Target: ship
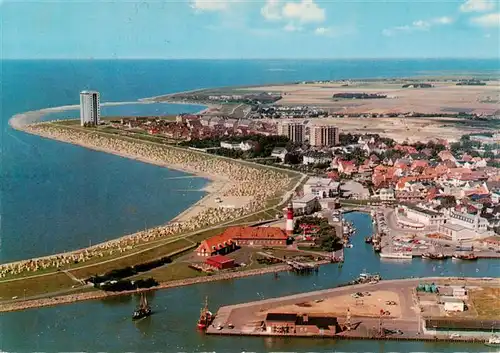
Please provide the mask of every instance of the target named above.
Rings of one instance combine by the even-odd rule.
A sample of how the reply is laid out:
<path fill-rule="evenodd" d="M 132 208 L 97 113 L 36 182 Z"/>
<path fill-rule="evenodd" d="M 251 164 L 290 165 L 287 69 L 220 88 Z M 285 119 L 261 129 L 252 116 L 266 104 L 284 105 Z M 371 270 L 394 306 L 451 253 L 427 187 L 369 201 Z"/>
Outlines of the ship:
<path fill-rule="evenodd" d="M 422 259 L 431 259 L 442 260 L 447 258 L 447 256 L 442 253 L 435 254 L 431 253 L 423 253 L 422 255 Z"/>
<path fill-rule="evenodd" d="M 373 248 L 375 252 L 380 252 L 381 250 L 381 245 L 379 244 L 375 244 Z"/>
<path fill-rule="evenodd" d="M 141 293 L 140 302 L 139 306 L 137 308 L 134 312 L 132 318 L 133 321 L 138 320 L 149 316 L 153 313 L 150 307 L 144 294 L 145 293 Z"/>
<path fill-rule="evenodd" d="M 495 347 L 500 347 L 500 337 L 498 336 L 492 335 L 485 343 L 486 346 Z"/>
<path fill-rule="evenodd" d="M 201 310 L 199 319 L 197 323 L 197 328 L 200 330 L 206 330 L 209 325 L 210 325 L 214 318 L 213 314 L 208 310 L 208 297 L 207 299 L 206 297 L 204 306 Z"/>
<path fill-rule="evenodd" d="M 371 237 L 365 237 L 365 243 L 371 244 L 373 241 L 373 237 L 369 236 Z"/>
<path fill-rule="evenodd" d="M 466 255 L 464 254 L 455 254 L 451 257 L 454 259 L 461 260 L 477 260 L 478 258 L 479 257 L 473 254 L 474 253 L 470 253 Z"/>
<path fill-rule="evenodd" d="M 397 252 L 393 253 L 380 253 L 380 257 L 382 258 L 393 259 L 412 259 L 412 254 L 408 252 L 405 253 L 401 252 Z"/>

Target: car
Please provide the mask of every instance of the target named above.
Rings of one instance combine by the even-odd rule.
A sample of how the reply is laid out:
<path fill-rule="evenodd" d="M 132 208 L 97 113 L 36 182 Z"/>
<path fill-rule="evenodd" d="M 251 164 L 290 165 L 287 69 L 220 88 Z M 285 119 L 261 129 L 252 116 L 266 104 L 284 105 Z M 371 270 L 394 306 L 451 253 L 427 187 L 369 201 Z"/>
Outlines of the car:
<path fill-rule="evenodd" d="M 454 333 L 450 335 L 450 338 L 457 338 L 461 337 L 461 335 L 457 333 Z"/>

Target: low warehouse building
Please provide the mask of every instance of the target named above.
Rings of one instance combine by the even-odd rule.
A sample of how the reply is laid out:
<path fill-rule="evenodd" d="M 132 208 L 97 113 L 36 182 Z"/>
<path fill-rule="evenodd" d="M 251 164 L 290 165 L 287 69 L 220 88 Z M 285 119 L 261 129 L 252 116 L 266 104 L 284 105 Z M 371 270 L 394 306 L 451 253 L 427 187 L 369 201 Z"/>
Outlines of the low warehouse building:
<path fill-rule="evenodd" d="M 448 312 L 463 312 L 465 309 L 465 305 L 463 300 L 459 298 L 454 297 L 442 296 L 441 299 L 444 303 L 444 310 Z"/>
<path fill-rule="evenodd" d="M 273 227 L 246 227 L 237 226 L 227 228 L 223 233 L 204 240 L 201 243 L 196 250 L 197 256 L 204 256 L 223 255 L 235 250 L 240 246 L 244 245 L 251 246 L 286 246 L 289 238 L 285 231 L 279 228 Z"/>
<path fill-rule="evenodd" d="M 500 320 L 487 320 L 465 319 L 434 318 L 432 318 L 423 320 L 424 327 L 423 328 L 425 334 L 436 335 L 442 335 L 461 334 L 465 336 L 482 336 L 500 332 Z"/>
<path fill-rule="evenodd" d="M 270 333 L 312 336 L 318 335 L 321 336 L 333 336 L 341 330 L 336 317 L 320 316 L 310 316 L 307 314 L 283 313 L 268 313 L 265 320 L 265 324 L 266 332 Z"/>
<path fill-rule="evenodd" d="M 216 255 L 206 259 L 205 263 L 208 265 L 218 269 L 219 270 L 227 269 L 235 267 L 235 263 L 234 259 L 221 255 Z"/>

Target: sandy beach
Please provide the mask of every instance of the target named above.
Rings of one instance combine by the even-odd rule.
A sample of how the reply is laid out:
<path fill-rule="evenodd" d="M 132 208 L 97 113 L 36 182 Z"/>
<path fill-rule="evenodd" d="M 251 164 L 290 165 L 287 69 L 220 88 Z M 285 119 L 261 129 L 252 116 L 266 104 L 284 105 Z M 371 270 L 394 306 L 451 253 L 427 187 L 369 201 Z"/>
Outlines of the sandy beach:
<path fill-rule="evenodd" d="M 241 217 L 264 208 L 267 200 L 281 195 L 290 184 L 290 178 L 279 170 L 267 168 L 257 168 L 252 165 L 184 149 L 131 139 L 122 139 L 95 132 L 69 128 L 47 123 L 28 123 L 49 112 L 72 109 L 73 105 L 68 107 L 51 108 L 19 115 L 10 120 L 11 127 L 33 134 L 83 147 L 182 171 L 211 180 L 211 184 L 205 188 L 208 195 L 165 225 L 128 235 L 89 247 L 62 254 L 58 254 L 0 265 L 0 279 L 10 274 L 15 275 L 26 271 L 35 272 L 41 269 L 61 267 L 76 261 L 80 263 L 94 258 L 118 254 L 131 250 L 136 246 L 156 239 L 201 229 Z"/>

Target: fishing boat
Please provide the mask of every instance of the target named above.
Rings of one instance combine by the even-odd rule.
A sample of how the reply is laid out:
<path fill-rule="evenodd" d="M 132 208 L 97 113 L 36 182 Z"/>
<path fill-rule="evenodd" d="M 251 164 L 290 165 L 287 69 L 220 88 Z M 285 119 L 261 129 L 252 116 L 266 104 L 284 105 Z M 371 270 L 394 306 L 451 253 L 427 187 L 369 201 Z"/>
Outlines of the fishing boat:
<path fill-rule="evenodd" d="M 485 343 L 486 346 L 495 347 L 500 347 L 500 337 L 495 335 L 492 335 Z"/>
<path fill-rule="evenodd" d="M 149 316 L 152 314 L 152 310 L 148 304 L 146 297 L 143 292 L 142 294 L 141 292 L 140 302 L 139 306 L 137 308 L 134 312 L 132 318 L 135 321 Z"/>
<path fill-rule="evenodd" d="M 380 253 L 380 257 L 382 258 L 395 259 L 412 259 L 412 254 L 409 252 L 404 252 L 406 253 L 400 252 L 395 252 L 393 253 Z"/>
<path fill-rule="evenodd" d="M 454 259 L 461 260 L 477 260 L 478 258 L 479 257 L 473 254 L 474 253 L 472 253 L 466 254 L 455 254 L 451 257 Z"/>
<path fill-rule="evenodd" d="M 201 310 L 199 319 L 197 323 L 197 328 L 200 330 L 206 330 L 206 328 L 210 325 L 214 318 L 213 314 L 208 310 L 208 297 L 206 297 L 204 306 Z"/>

